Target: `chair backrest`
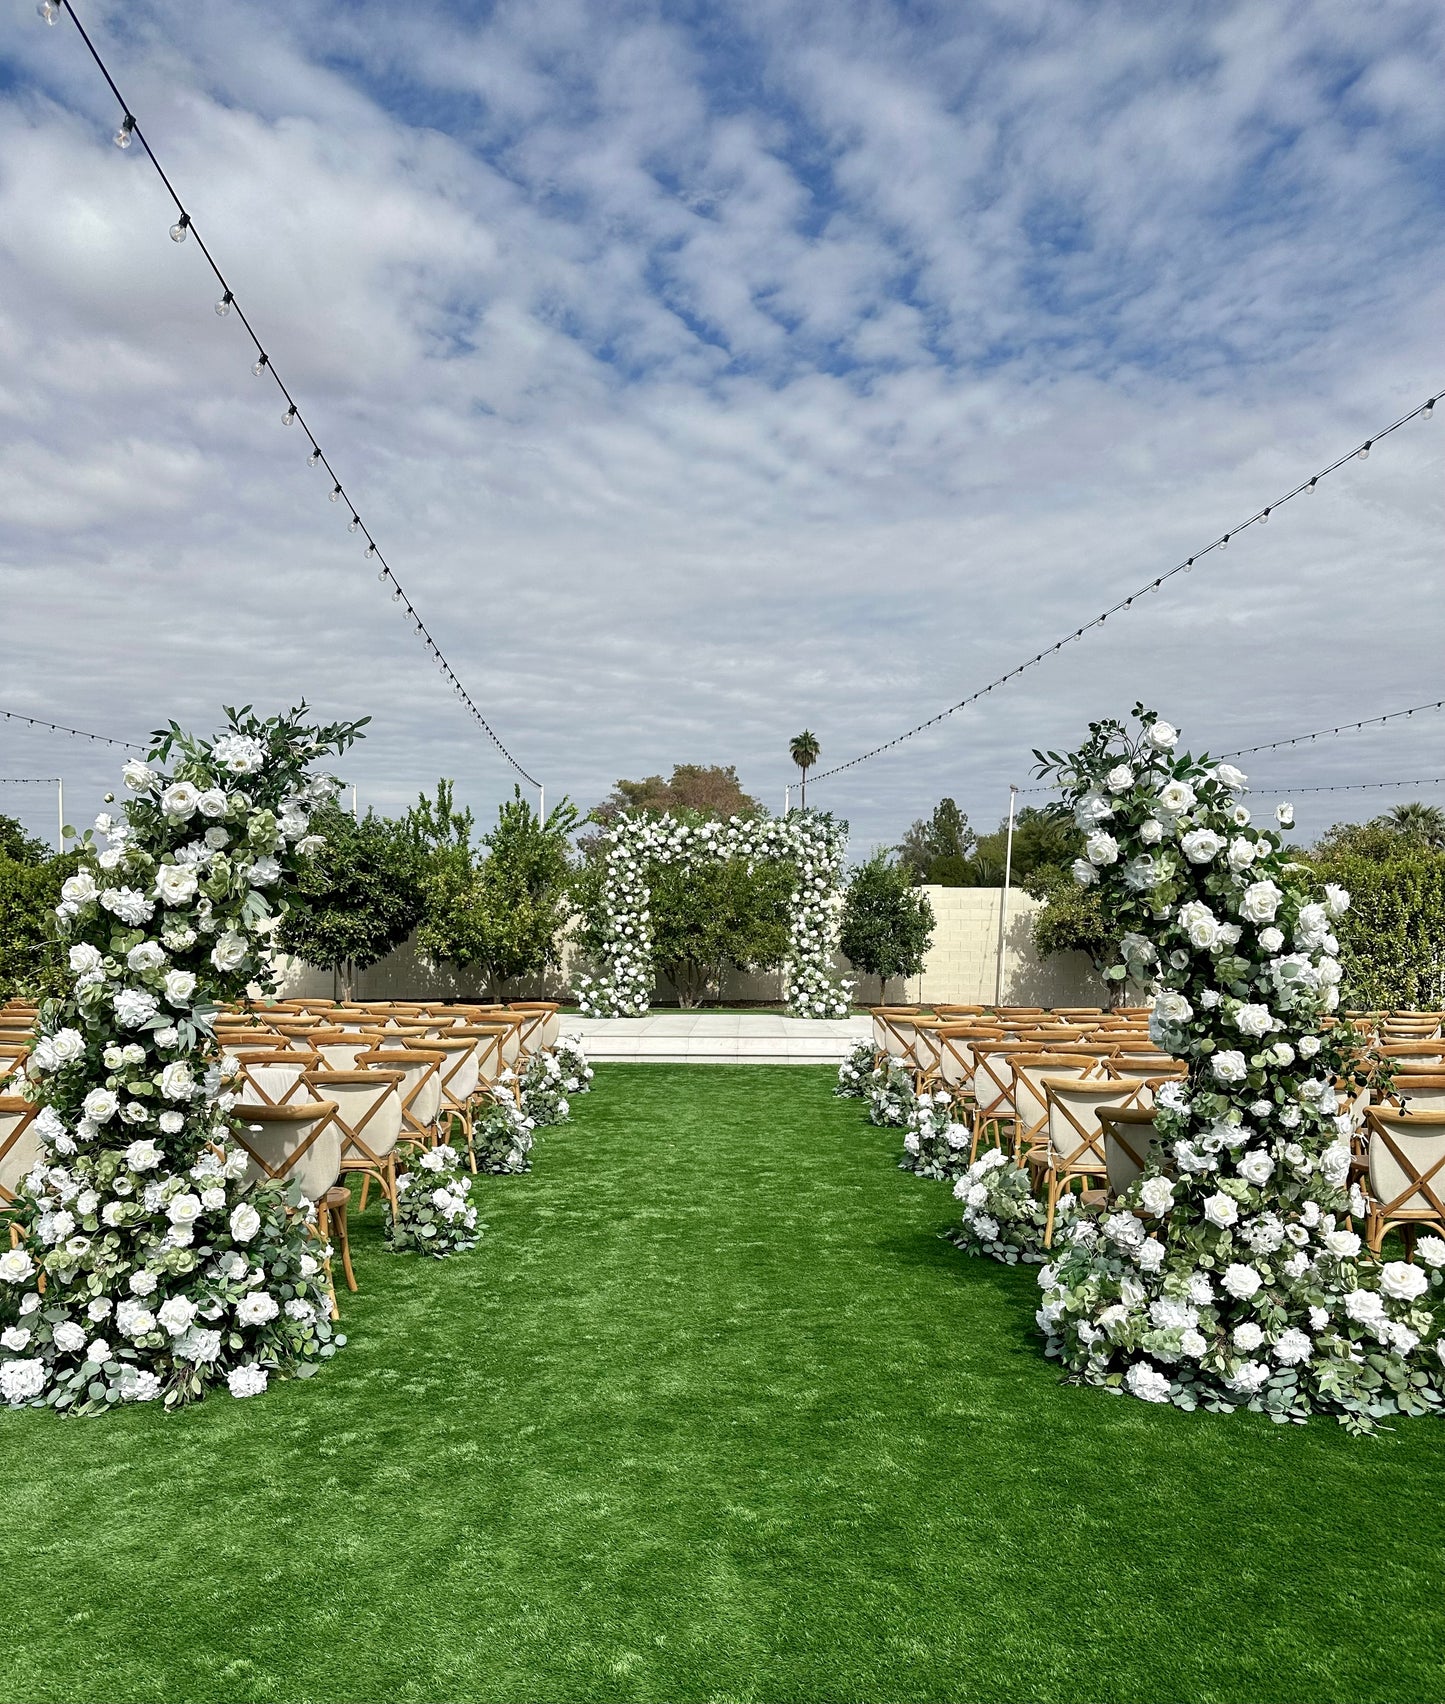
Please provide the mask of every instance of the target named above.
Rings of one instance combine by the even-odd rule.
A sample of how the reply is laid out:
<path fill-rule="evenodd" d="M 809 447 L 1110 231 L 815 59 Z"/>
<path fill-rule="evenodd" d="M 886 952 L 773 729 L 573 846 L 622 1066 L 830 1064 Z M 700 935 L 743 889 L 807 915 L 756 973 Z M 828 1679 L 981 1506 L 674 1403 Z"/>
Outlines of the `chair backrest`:
<path fill-rule="evenodd" d="M 382 1033 L 379 1029 L 328 1030 L 313 1031 L 310 1039 L 313 1050 L 320 1056 L 322 1069 L 329 1071 L 352 1071 L 358 1068 L 356 1062 L 359 1056 L 380 1044 Z"/>
<path fill-rule="evenodd" d="M 465 1037 L 471 1041 L 477 1062 L 477 1084 L 490 1085 L 496 1083 L 507 1068 L 504 1052 L 505 1041 L 513 1034 L 513 1026 L 503 1023 L 478 1022 L 451 1033 Z"/>
<path fill-rule="evenodd" d="M 1158 1138 L 1152 1109 L 1142 1106 L 1114 1106 L 1101 1108 L 1099 1114 L 1102 1131 L 1109 1191 L 1114 1196 L 1121 1194 L 1147 1167 L 1151 1147 Z"/>
<path fill-rule="evenodd" d="M 509 1003 L 509 1009 L 526 1015 L 529 1022 L 522 1039 L 525 1051 L 536 1051 L 551 1046 L 560 1032 L 560 1006 L 557 1002 L 537 1001 L 515 1001 Z M 552 1039 L 548 1039 L 549 1031 Z"/>
<path fill-rule="evenodd" d="M 308 1087 L 317 1098 L 333 1101 L 336 1107 L 334 1118 L 341 1136 L 341 1161 L 357 1160 L 378 1165 L 395 1148 L 403 1125 L 403 1110 L 400 1092 L 402 1073 L 379 1070 L 317 1071 L 309 1074 Z"/>
<path fill-rule="evenodd" d="M 33 1127 L 39 1108 L 20 1096 L 0 1096 L 0 1207 L 13 1203 L 24 1178 L 34 1167 L 42 1152 L 40 1139 Z"/>
<path fill-rule="evenodd" d="M 336 1182 L 340 1171 L 341 1135 L 333 1116 L 337 1109 L 334 1100 L 311 1101 L 279 1106 L 243 1102 L 233 1110 L 240 1122 L 235 1139 L 249 1156 L 244 1182 L 253 1184 L 270 1178 L 299 1184 L 303 1194 L 314 1203 Z"/>
<path fill-rule="evenodd" d="M 323 1061 L 316 1052 L 288 1049 L 275 1051 L 247 1050 L 234 1054 L 241 1067 L 240 1093 L 247 1102 L 272 1106 L 299 1103 L 310 1098 L 306 1085 L 306 1073 L 319 1067 Z"/>
<path fill-rule="evenodd" d="M 878 1051 L 902 1059 L 911 1058 L 912 1020 L 918 1013 L 918 1007 L 893 1007 L 882 1006 L 871 1009 L 874 1047 Z"/>
<path fill-rule="evenodd" d="M 1445 1073 L 1410 1072 L 1397 1075 L 1391 1102 L 1409 1113 L 1424 1112 L 1445 1112 Z M 1368 1092 L 1366 1091 L 1366 1105 L 1356 1104 L 1361 1116 L 1367 1108 Z"/>
<path fill-rule="evenodd" d="M 1445 1229 L 1445 1138 L 1445 1112 L 1403 1112 L 1385 1107 L 1371 1107 L 1364 1116 L 1368 1143 L 1368 1175 L 1371 1193 L 1379 1204 L 1383 1216 L 1438 1219 Z"/>
<path fill-rule="evenodd" d="M 387 1046 L 359 1056 L 357 1068 L 400 1072 L 404 1081 L 398 1086 L 403 1108 L 403 1135 L 409 1139 L 429 1141 L 434 1131 L 441 1104 L 440 1072 L 447 1058 L 446 1053 L 438 1049 Z"/>
<path fill-rule="evenodd" d="M 996 1041 L 1002 1038 L 997 1027 L 982 1028 L 972 1025 L 940 1024 L 932 1034 L 938 1050 L 940 1076 L 952 1088 L 968 1092 L 972 1089 L 974 1073 L 973 1045 L 980 1041 Z"/>
<path fill-rule="evenodd" d="M 474 1038 L 448 1028 L 426 1043 L 427 1050 L 443 1052 L 445 1057 L 438 1074 L 440 1106 L 449 1111 L 464 1112 L 478 1084 L 480 1062 Z"/>
<path fill-rule="evenodd" d="M 1112 1053 L 1105 1062 L 1105 1071 L 1118 1080 L 1153 1081 L 1187 1078 L 1187 1063 L 1162 1053 L 1133 1053 L 1121 1051 Z"/>
<path fill-rule="evenodd" d="M 1032 1053 L 1038 1051 L 1027 1044 L 1016 1041 L 974 1043 L 973 1047 L 974 1069 L 974 1097 L 980 1120 L 1014 1118 L 1013 1096 L 1013 1074 L 1009 1061 L 1012 1055 Z"/>
<path fill-rule="evenodd" d="M 24 1064 L 31 1050 L 30 1042 L 0 1040 L 0 1084 L 13 1075 L 23 1075 Z"/>
<path fill-rule="evenodd" d="M 1131 1105 L 1138 1091 L 1135 1086 L 1100 1078 L 1080 1079 L 1047 1074 L 1041 1081 L 1047 1100 L 1048 1157 L 1050 1165 L 1060 1174 L 1101 1173 L 1107 1169 L 1100 1119 L 1101 1109 Z"/>
<path fill-rule="evenodd" d="M 1017 1120 L 1017 1135 L 1021 1150 L 1040 1145 L 1049 1122 L 1048 1093 L 1043 1081 L 1080 1081 L 1093 1075 L 1096 1069 L 1096 1061 L 1041 1051 L 1017 1053 L 1008 1056 L 1008 1065 L 1013 1077 L 1011 1096 Z"/>

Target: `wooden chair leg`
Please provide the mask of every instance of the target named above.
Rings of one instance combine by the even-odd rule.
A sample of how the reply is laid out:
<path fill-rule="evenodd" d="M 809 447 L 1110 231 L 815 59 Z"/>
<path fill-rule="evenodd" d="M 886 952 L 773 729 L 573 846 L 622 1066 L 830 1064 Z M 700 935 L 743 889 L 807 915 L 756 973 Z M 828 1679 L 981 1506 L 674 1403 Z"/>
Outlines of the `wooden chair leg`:
<path fill-rule="evenodd" d="M 1048 1171 L 1048 1187 L 1046 1221 L 1043 1243 L 1044 1248 L 1051 1248 L 1059 1186 L 1058 1172 L 1051 1166 Z"/>
<path fill-rule="evenodd" d="M 365 1212 L 371 1179 L 370 1171 L 363 1171 L 362 1176 L 362 1188 L 358 1212 Z"/>
<path fill-rule="evenodd" d="M 348 1202 L 338 1202 L 334 1213 L 342 1254 L 343 1269 L 347 1286 L 350 1292 L 356 1293 L 358 1287 L 352 1264 L 349 1245 L 348 1222 Z"/>

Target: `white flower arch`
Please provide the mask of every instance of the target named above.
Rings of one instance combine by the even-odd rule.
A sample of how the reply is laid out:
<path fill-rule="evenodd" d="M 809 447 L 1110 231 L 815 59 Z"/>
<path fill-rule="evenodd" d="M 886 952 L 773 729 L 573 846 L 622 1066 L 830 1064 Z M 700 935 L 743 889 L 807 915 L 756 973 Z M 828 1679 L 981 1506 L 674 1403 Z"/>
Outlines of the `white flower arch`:
<path fill-rule="evenodd" d="M 606 868 L 603 892 L 604 972 L 600 977 L 580 976 L 574 989 L 583 1013 L 589 1016 L 643 1016 L 648 1010 L 653 984 L 649 870 L 656 865 L 733 858 L 786 860 L 796 862 L 799 880 L 793 892 L 789 953 L 783 969 L 784 997 L 791 1015 L 813 1018 L 845 1017 L 849 1007 L 849 989 L 831 971 L 844 901 L 842 887 L 848 826 L 823 813 L 796 811 L 779 818 L 712 820 L 692 825 L 672 815 L 623 815 L 604 837 Z"/>

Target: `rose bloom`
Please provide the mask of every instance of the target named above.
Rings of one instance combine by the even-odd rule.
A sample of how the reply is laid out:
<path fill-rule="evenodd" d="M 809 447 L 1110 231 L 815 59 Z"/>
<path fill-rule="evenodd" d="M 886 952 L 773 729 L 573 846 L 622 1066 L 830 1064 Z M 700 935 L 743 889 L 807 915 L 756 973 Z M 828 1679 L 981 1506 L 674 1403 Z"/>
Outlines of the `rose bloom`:
<path fill-rule="evenodd" d="M 1105 779 L 1106 786 L 1113 792 L 1123 792 L 1134 784 L 1134 775 L 1132 769 L 1126 764 L 1119 764 L 1108 772 Z"/>
<path fill-rule="evenodd" d="M 1156 719 L 1146 730 L 1145 735 L 1147 742 L 1160 752 L 1166 752 L 1174 749 L 1179 737 L 1178 730 L 1165 721 Z"/>
<path fill-rule="evenodd" d="M 1429 1286 L 1428 1275 L 1419 1267 L 1406 1262 L 1396 1261 L 1385 1263 L 1380 1270 L 1380 1289 L 1383 1294 L 1393 1300 L 1408 1302 L 1416 1300 L 1425 1293 Z"/>
<path fill-rule="evenodd" d="M 1170 816 L 1179 816 L 1188 811 L 1195 804 L 1195 794 L 1193 788 L 1186 782 L 1179 780 L 1172 780 L 1161 788 L 1158 801 L 1160 808 Z"/>
<path fill-rule="evenodd" d="M 1233 1021 L 1236 1028 L 1244 1035 L 1255 1038 L 1261 1037 L 1269 1033 L 1274 1027 L 1273 1018 L 1267 1006 L 1260 1004 L 1242 1004 L 1233 1012 Z"/>
<path fill-rule="evenodd" d="M 1239 1263 L 1232 1263 L 1226 1269 L 1221 1279 L 1221 1287 L 1231 1296 L 1238 1300 L 1247 1300 L 1259 1290 L 1263 1281 L 1258 1271 L 1251 1266 Z"/>
<path fill-rule="evenodd" d="M 1248 921 L 1255 924 L 1273 922 L 1284 894 L 1273 881 L 1266 879 L 1251 884 L 1246 888 L 1240 904 L 1240 914 Z"/>
<path fill-rule="evenodd" d="M 1099 829 L 1088 836 L 1085 846 L 1085 853 L 1090 863 L 1096 866 L 1106 866 L 1114 864 L 1118 860 L 1119 850 L 1117 839 Z"/>
<path fill-rule="evenodd" d="M 1219 1228 L 1228 1228 L 1237 1222 L 1239 1214 L 1238 1205 L 1231 1196 L 1221 1193 L 1217 1193 L 1206 1200 L 1204 1210 L 1206 1220 Z"/>
<path fill-rule="evenodd" d="M 1248 781 L 1246 775 L 1236 767 L 1228 763 L 1221 763 L 1215 768 L 1214 777 L 1219 784 L 1232 791 L 1236 791 L 1244 787 Z"/>
<path fill-rule="evenodd" d="M 174 783 L 162 792 L 161 805 L 165 814 L 182 821 L 187 820 L 197 811 L 200 795 L 198 789 L 190 783 L 182 781 Z"/>
<path fill-rule="evenodd" d="M 1225 845 L 1223 838 L 1211 829 L 1203 828 L 1192 831 L 1183 836 L 1180 846 L 1191 864 L 1202 865 L 1212 862 Z"/>
<path fill-rule="evenodd" d="M 1243 836 L 1237 836 L 1229 843 L 1228 854 L 1229 867 L 1237 873 L 1247 869 L 1255 862 L 1257 851 L 1255 842 Z"/>
<path fill-rule="evenodd" d="M 225 816 L 228 803 L 226 793 L 220 789 L 209 789 L 199 794 L 197 801 L 197 807 L 202 815 L 211 819 L 217 819 Z"/>
<path fill-rule="evenodd" d="M 1222 1083 L 1231 1084 L 1243 1081 L 1247 1077 L 1248 1069 L 1244 1055 L 1236 1050 L 1223 1050 L 1214 1054 L 1211 1059 L 1211 1069 L 1215 1078 Z"/>
<path fill-rule="evenodd" d="M 1157 818 L 1149 817 L 1141 823 L 1138 831 L 1140 840 L 1147 845 L 1157 845 L 1162 841 L 1164 834 L 1164 826 Z"/>

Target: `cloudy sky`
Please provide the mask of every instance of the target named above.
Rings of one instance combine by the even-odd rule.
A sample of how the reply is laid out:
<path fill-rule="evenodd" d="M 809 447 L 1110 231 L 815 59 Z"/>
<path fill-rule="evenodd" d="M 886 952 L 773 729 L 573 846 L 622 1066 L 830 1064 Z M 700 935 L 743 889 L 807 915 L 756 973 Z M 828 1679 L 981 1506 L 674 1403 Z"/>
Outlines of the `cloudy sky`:
<path fill-rule="evenodd" d="M 528 0 L 486 7 L 418 0 L 76 0 L 141 125 L 397 574 L 502 739 L 549 792 L 592 804 L 614 781 L 690 761 L 735 763 L 749 788 L 780 807 L 791 734 L 812 727 L 828 764 L 854 756 L 1006 671 L 1445 386 L 1445 16 L 1431 0 L 1204 3 L 635 3 Z M 371 736 L 344 768 L 365 802 L 394 808 L 442 773 L 486 816 L 511 788 L 507 766 L 449 693 L 364 556 L 235 320 L 212 313 L 216 292 L 195 244 L 167 240 L 174 213 L 140 149 L 110 146 L 120 113 L 68 20 L 46 29 L 29 0 L 0 0 L 0 706 L 136 740 L 165 717 L 210 727 L 221 703 L 310 701 L 327 716 L 373 715 Z M 1217 752 L 1439 697 L 1442 677 L 1442 406 L 1124 616 L 921 738 L 818 786 L 812 800 L 851 819 L 857 844 L 889 839 L 946 793 L 991 827 L 1038 744 L 1060 745 L 1141 697 Z M 1445 775 L 1445 713 L 1252 761 L 1260 788 Z M 80 815 L 123 755 L 0 723 L 0 774 L 64 777 Z M 1391 796 L 1300 797 L 1305 828 L 1378 810 Z M 44 788 L 0 787 L 0 803 L 43 831 L 54 821 Z"/>

